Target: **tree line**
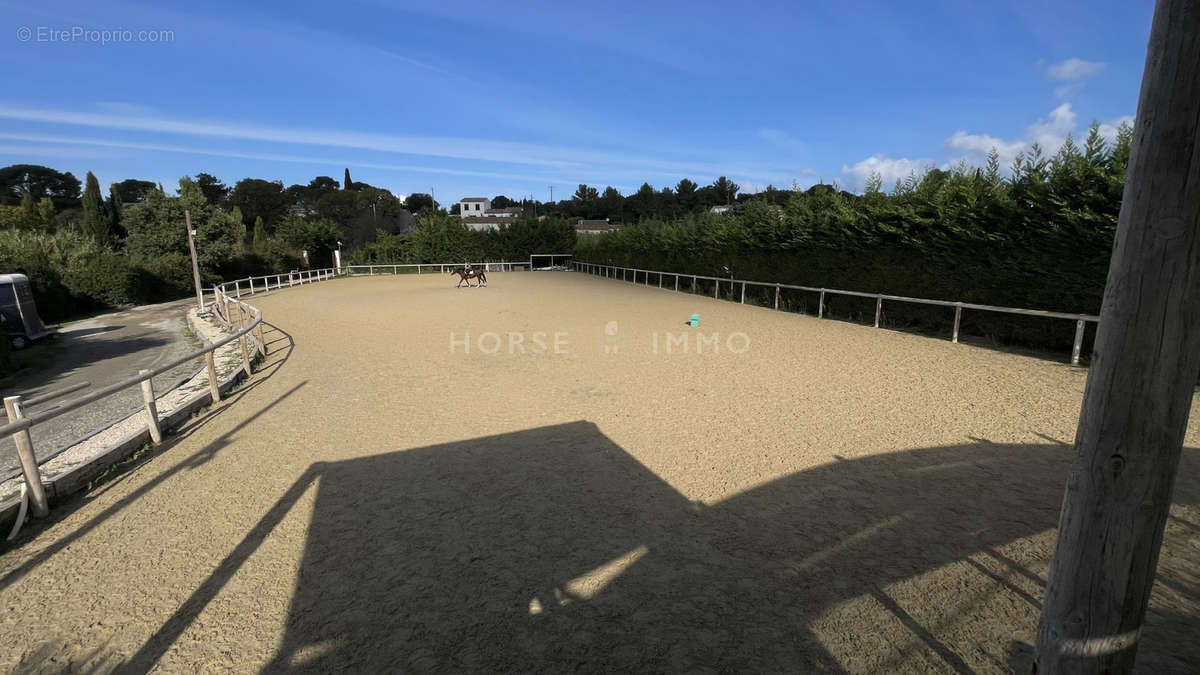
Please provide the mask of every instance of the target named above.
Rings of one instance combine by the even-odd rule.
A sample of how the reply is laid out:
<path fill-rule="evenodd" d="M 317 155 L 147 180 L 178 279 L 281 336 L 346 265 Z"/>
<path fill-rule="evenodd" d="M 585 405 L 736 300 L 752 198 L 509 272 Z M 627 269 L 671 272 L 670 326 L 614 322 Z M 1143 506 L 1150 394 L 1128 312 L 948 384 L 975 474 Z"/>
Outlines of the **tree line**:
<path fill-rule="evenodd" d="M 1069 137 L 1051 157 L 1037 144 L 1018 155 L 1006 173 L 994 149 L 983 166 L 959 165 L 908 176 L 887 192 L 876 174 L 859 195 L 828 185 L 748 196 L 740 209 L 724 215 L 701 213 L 673 219 L 650 217 L 600 236 L 580 237 L 575 257 L 591 262 L 747 279 L 1005 306 L 1088 313 L 1099 312 L 1119 212 L 1133 130 L 1124 124 L 1109 143 L 1094 124 L 1081 144 Z M 966 312 L 963 330 L 1003 341 L 1058 348 L 1071 345 L 1074 328 L 1069 322 Z M 885 302 L 885 323 L 947 332 L 954 309 Z M 874 301 L 832 296 L 827 312 L 870 319 L 874 312 Z M 784 300 L 815 314 L 816 298 L 797 293 Z"/>
<path fill-rule="evenodd" d="M 286 188 L 282 182 L 248 177 L 229 187 L 212 174 L 202 173 L 180 179 L 176 195 L 170 195 L 156 182 L 130 178 L 110 185 L 106 196 L 91 171 L 81 183 L 73 174 L 38 165 L 16 165 L 0 168 L 0 271 L 21 271 L 30 276 L 41 314 L 51 322 L 89 311 L 185 296 L 191 291 L 190 265 L 183 215 L 188 210 L 196 233 L 198 262 L 205 285 L 230 277 L 282 272 L 306 266 L 325 267 L 332 265 L 332 251 L 340 245 L 348 253 L 382 240 L 384 249 L 398 241 L 428 241 L 430 229 L 445 228 L 449 223 L 430 195 L 418 192 L 401 199 L 385 189 L 352 180 L 348 168 L 342 182 L 324 175 Z M 428 216 L 429 225 L 418 227 L 416 218 Z M 406 251 L 421 251 L 421 245 L 405 246 Z"/>

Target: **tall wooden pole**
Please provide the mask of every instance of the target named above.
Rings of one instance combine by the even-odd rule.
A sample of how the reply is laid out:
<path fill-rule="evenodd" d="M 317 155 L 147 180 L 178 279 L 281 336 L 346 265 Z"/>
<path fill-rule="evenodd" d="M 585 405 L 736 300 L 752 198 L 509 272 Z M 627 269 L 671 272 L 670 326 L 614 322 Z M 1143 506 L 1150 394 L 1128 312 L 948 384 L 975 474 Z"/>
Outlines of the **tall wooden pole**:
<path fill-rule="evenodd" d="M 1153 20 L 1119 222 L 1075 444 L 1075 459 L 1069 475 L 1038 635 L 1038 673 L 1119 673 L 1131 671 L 1153 582 L 1193 393 L 1200 367 L 1200 78 L 1200 0 L 1159 0 Z"/>
<path fill-rule="evenodd" d="M 198 303 L 198 308 L 201 313 L 205 309 L 196 252 L 194 241 L 194 233 L 191 225 L 190 216 L 190 211 L 185 209 L 185 223 L 187 234 L 187 238 L 190 254 L 195 287 Z"/>

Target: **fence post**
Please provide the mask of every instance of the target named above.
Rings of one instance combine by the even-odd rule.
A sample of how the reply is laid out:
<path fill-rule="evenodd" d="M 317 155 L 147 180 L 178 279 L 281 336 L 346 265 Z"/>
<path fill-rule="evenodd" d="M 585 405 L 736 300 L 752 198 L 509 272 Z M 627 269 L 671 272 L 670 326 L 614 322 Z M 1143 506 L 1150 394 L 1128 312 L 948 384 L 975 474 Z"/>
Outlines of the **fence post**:
<path fill-rule="evenodd" d="M 716 281 L 715 279 L 714 292 L 714 299 L 719 299 L 719 279 L 717 279 Z"/>
<path fill-rule="evenodd" d="M 882 302 L 882 296 L 877 296 L 876 310 L 875 312 L 874 327 L 879 329 L 881 312 Z"/>
<path fill-rule="evenodd" d="M 691 290 L 694 295 L 696 292 L 697 279 L 696 275 L 692 275 L 692 286 Z"/>
<path fill-rule="evenodd" d="M 221 399 L 215 365 L 215 360 L 212 348 L 212 342 L 206 345 L 205 359 L 211 397 L 213 404 L 219 403 Z"/>
<path fill-rule="evenodd" d="M 264 335 L 263 324 L 260 316 L 259 322 L 256 327 L 256 331 L 258 339 L 260 354 L 265 358 L 267 354 L 267 348 Z"/>
<path fill-rule="evenodd" d="M 747 282 L 743 281 L 741 292 L 741 296 L 740 300 L 741 304 L 744 304 L 745 300 L 746 283 Z"/>
<path fill-rule="evenodd" d="M 249 356 L 248 343 L 247 344 L 248 339 L 246 334 L 244 334 L 239 337 L 243 366 L 248 377 L 252 374 Z"/>
<path fill-rule="evenodd" d="M 675 273 L 674 278 L 674 289 L 677 293 L 679 289 L 679 275 Z"/>
<path fill-rule="evenodd" d="M 663 279 L 663 273 L 659 271 L 658 276 L 658 286 L 661 290 L 663 283 L 662 285 Z"/>
<path fill-rule="evenodd" d="M 823 318 L 823 313 L 825 302 L 825 291 L 822 289 L 819 293 L 818 318 Z"/>
<path fill-rule="evenodd" d="M 1078 365 L 1080 360 L 1085 327 L 1085 322 L 1082 318 L 1077 321 L 1071 360 L 1072 365 Z"/>
<path fill-rule="evenodd" d="M 141 387 L 149 431 L 151 437 L 152 443 L 156 445 L 162 442 L 162 438 L 152 381 L 149 376 L 152 371 L 143 369 L 138 373 L 145 378 L 141 382 Z"/>
<path fill-rule="evenodd" d="M 953 327 L 952 342 L 957 344 L 959 340 L 959 333 L 962 311 L 962 302 L 956 303 L 954 325 Z"/>
<path fill-rule="evenodd" d="M 777 283 L 775 288 L 774 307 L 775 310 L 778 310 L 779 306 L 780 292 L 780 284 Z"/>
<path fill-rule="evenodd" d="M 374 267 L 373 265 L 369 265 L 369 275 L 372 276 L 374 275 Z"/>
<path fill-rule="evenodd" d="M 34 452 L 31 436 L 28 429 L 24 429 L 12 435 L 26 484 L 31 506 L 36 517 L 45 517 L 49 510 L 44 488 L 41 481 L 40 472 Z M 20 404 L 21 396 L 8 396 L 3 399 L 9 422 L 14 422 L 24 417 Z"/>
<path fill-rule="evenodd" d="M 240 299 L 240 282 L 239 280 L 235 280 L 235 297 L 239 299 Z"/>

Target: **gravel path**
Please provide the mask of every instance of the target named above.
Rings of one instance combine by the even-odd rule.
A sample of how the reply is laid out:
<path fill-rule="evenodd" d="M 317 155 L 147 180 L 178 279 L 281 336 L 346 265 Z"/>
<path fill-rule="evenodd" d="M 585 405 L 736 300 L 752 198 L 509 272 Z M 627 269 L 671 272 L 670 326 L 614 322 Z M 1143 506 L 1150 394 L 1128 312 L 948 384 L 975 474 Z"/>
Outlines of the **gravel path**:
<path fill-rule="evenodd" d="M 185 671 L 546 672 L 673 671 L 1026 672 L 1086 373 L 1071 366 L 884 330 L 781 313 L 566 273 L 494 274 L 488 289 L 459 289 L 439 275 L 337 280 L 254 299 L 281 331 L 267 334 L 273 351 L 264 373 L 137 468 L 88 495 L 0 557 L 1 668 L 106 669 L 125 662 L 138 670 Z M 1139 658 L 1146 672 L 1188 672 L 1200 665 L 1200 435 L 1192 425 Z M 696 334 L 718 334 L 719 353 L 696 353 Z M 681 325 L 695 311 L 703 317 L 699 331 Z M 539 331 L 548 353 L 533 353 Z M 519 333 L 524 351 L 507 348 Z"/>
<path fill-rule="evenodd" d="M 67 397 L 82 395 L 94 388 L 107 385 L 136 374 L 141 369 L 151 369 L 195 350 L 197 346 L 186 334 L 184 316 L 189 300 L 142 306 L 119 312 L 102 315 L 64 325 L 54 339 L 63 343 L 62 352 L 52 367 L 11 384 L 6 395 L 16 392 L 32 395 L 53 391 L 84 381 L 91 383 L 91 387 Z M 132 388 L 59 417 L 52 422 L 34 427 L 32 431 L 35 452 L 40 461 L 142 407 L 141 389 Z M 154 378 L 155 390 L 159 395 L 190 377 L 199 367 L 198 361 L 184 364 Z M 20 473 L 12 438 L 0 439 L 0 482 Z M 57 400 L 32 408 L 32 413 L 61 402 Z"/>

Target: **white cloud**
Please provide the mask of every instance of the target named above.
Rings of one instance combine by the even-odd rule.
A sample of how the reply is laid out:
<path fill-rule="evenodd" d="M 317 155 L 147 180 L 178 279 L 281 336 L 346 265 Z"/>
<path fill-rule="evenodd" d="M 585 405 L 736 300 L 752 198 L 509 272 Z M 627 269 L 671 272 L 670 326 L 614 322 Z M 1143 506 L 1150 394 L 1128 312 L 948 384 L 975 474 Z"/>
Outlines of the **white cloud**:
<path fill-rule="evenodd" d="M 1078 58 L 1069 58 L 1061 63 L 1049 65 L 1046 70 L 1046 75 L 1049 79 L 1058 81 L 1071 82 L 1082 80 L 1092 77 L 1104 71 L 1106 67 L 1106 63 L 1082 60 Z"/>
<path fill-rule="evenodd" d="M 1067 99 L 1080 92 L 1083 88 L 1086 80 L 1097 75 L 1105 70 L 1107 64 L 1100 62 L 1088 61 L 1077 58 L 1071 58 L 1061 63 L 1049 65 L 1045 71 L 1046 77 L 1051 80 L 1064 83 L 1054 89 L 1055 96 L 1060 99 Z"/>
<path fill-rule="evenodd" d="M 851 165 L 842 167 L 842 173 L 850 187 L 861 190 L 872 172 L 880 173 L 886 187 L 914 172 L 919 175 L 933 166 L 948 167 L 963 161 L 975 166 L 983 166 L 992 147 L 997 150 L 1002 171 L 1007 171 L 1018 153 L 1027 152 L 1034 143 L 1039 143 L 1045 157 L 1055 154 L 1070 133 L 1078 140 L 1088 132 L 1078 127 L 1078 117 L 1069 103 L 1062 103 L 1042 118 L 1029 125 L 1020 137 L 1007 139 L 987 134 L 973 134 L 963 130 L 956 131 L 945 140 L 946 160 L 940 163 L 930 159 L 891 158 L 878 154 Z M 1133 124 L 1133 116 L 1128 115 L 1099 124 L 1099 134 L 1109 142 L 1114 140 L 1119 126 L 1123 123 Z"/>
<path fill-rule="evenodd" d="M 947 139 L 946 147 L 971 163 L 982 164 L 991 148 L 995 147 L 999 153 L 1001 166 L 1007 168 L 1019 152 L 1027 152 L 1035 142 L 1041 145 L 1044 155 L 1052 155 L 1058 150 L 1069 133 L 1078 139 L 1086 135 L 1087 129 L 1078 127 L 1078 117 L 1069 103 L 1063 103 L 1052 110 L 1046 118 L 1040 119 L 1029 126 L 1021 137 L 1008 140 L 985 134 L 972 134 L 959 130 Z M 1133 116 L 1128 115 L 1100 124 L 1099 132 L 1104 139 L 1112 143 L 1116 136 L 1117 128 L 1123 123 L 1133 123 Z"/>
<path fill-rule="evenodd" d="M 1068 134 L 1075 130 L 1077 118 L 1069 103 L 1063 103 L 1051 111 L 1048 119 L 1039 120 L 1030 126 L 1027 131 L 1026 136 L 1030 143 L 1035 142 L 1040 144 L 1045 152 L 1055 150 L 1062 144 Z"/>
<path fill-rule="evenodd" d="M 851 166 L 843 165 L 842 172 L 852 188 L 860 188 L 864 186 L 872 173 L 877 173 L 881 177 L 885 187 L 890 188 L 897 180 L 901 180 L 914 173 L 920 175 L 937 163 L 930 159 L 890 158 L 880 154 L 862 160 Z"/>

